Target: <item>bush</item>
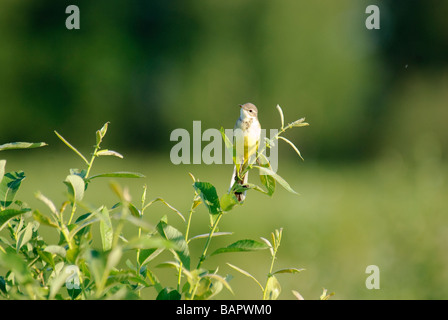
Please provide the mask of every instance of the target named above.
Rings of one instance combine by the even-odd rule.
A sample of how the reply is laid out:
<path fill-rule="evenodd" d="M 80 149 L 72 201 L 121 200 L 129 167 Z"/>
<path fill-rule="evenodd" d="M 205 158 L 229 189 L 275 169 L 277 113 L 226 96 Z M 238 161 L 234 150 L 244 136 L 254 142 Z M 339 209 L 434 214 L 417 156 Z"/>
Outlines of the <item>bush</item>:
<path fill-rule="evenodd" d="M 263 151 L 246 167 L 244 172 L 257 168 L 261 171 L 260 180 L 264 187 L 253 184 L 235 185 L 220 199 L 212 183 L 198 181 L 191 173 L 194 194 L 187 219 L 162 197 L 147 201 L 147 189 L 144 185 L 141 200 L 138 204 L 132 203 L 128 190 L 116 182 L 110 182 L 110 187 L 117 197 L 117 202 L 110 206 L 93 207 L 83 200 L 90 184 L 101 178 L 143 178 L 142 174 L 131 172 L 115 172 L 91 175 L 91 170 L 96 159 L 103 156 L 123 157 L 120 153 L 100 147 L 109 127 L 107 122 L 96 134 L 96 142 L 91 158 L 87 158 L 56 131 L 57 136 L 85 162 L 86 169 L 71 169 L 64 182 L 67 188 L 66 200 L 59 209 L 51 200 L 41 193 L 36 193 L 36 197 L 47 206 L 46 213 L 29 207 L 25 203 L 14 198 L 25 176 L 22 171 L 5 173 L 6 160 L 0 160 L 0 227 L 9 235 L 0 237 L 0 266 L 7 270 L 5 276 L 0 276 L 0 294 L 7 299 L 136 299 L 141 298 L 141 291 L 146 288 L 154 288 L 158 299 L 209 299 L 216 296 L 223 288 L 233 292 L 229 282 L 232 275 L 219 275 L 218 268 L 211 270 L 202 267 L 209 256 L 234 252 L 244 252 L 269 249 L 271 262 L 264 286 L 248 272 L 232 264 L 227 264 L 234 270 L 254 280 L 261 289 L 263 299 L 278 299 L 281 289 L 276 273 L 299 273 L 303 269 L 291 268 L 275 270 L 274 264 L 282 237 L 282 228 L 272 232 L 270 240 L 261 237 L 261 241 L 247 239 L 239 240 L 208 254 L 208 249 L 213 238 L 219 236 L 230 236 L 232 232 L 220 232 L 217 227 L 221 219 L 239 203 L 234 193 L 251 189 L 272 195 L 278 182 L 289 191 L 294 192 L 285 180 L 272 171 L 269 163 L 258 161 Z M 169 208 L 186 223 L 183 233 L 170 224 L 166 215 L 153 226 L 143 220 L 145 214 L 155 202 L 160 202 Z M 193 213 L 201 204 L 206 207 L 210 217 L 209 233 L 190 236 Z M 281 116 L 282 124 L 278 134 L 267 143 L 266 148 L 280 140 L 286 141 L 300 155 L 297 148 L 281 134 L 289 128 L 308 125 L 301 119 L 284 126 L 282 109 L 278 107 Z M 176 288 L 165 286 L 158 279 L 154 270 L 163 267 L 176 269 Z M 205 239 L 205 244 L 196 266 L 192 267 L 192 258 L 190 254 L 190 243 L 198 239 Z M 46 243 L 40 234 L 40 225 L 49 227 L 59 235 L 58 243 Z M 44 147 L 45 143 L 19 143 L 0 145 L 0 150 Z M 93 245 L 94 225 L 98 223 L 102 249 L 95 249 Z M 126 238 L 122 231 L 128 223 L 136 228 L 136 236 Z M 157 258 L 165 250 L 172 254 L 172 261 L 157 262 Z M 232 144 L 222 131 L 227 148 L 233 148 Z M 325 292 L 321 297 L 328 298 Z M 293 292 L 300 299 L 300 294 Z"/>

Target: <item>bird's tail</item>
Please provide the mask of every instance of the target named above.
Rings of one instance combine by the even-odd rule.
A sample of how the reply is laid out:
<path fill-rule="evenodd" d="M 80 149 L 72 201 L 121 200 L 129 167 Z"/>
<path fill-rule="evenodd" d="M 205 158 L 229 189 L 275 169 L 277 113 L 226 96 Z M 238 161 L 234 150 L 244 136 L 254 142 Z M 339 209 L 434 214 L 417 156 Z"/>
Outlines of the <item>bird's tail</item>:
<path fill-rule="evenodd" d="M 235 165 L 230 185 L 229 191 L 231 190 L 234 185 L 235 182 L 239 185 L 243 186 L 247 184 L 249 172 L 246 172 L 243 177 L 239 177 L 239 175 L 237 173 L 237 168 Z M 246 191 L 239 191 L 234 193 L 237 199 L 240 203 L 244 201 L 246 196 Z"/>

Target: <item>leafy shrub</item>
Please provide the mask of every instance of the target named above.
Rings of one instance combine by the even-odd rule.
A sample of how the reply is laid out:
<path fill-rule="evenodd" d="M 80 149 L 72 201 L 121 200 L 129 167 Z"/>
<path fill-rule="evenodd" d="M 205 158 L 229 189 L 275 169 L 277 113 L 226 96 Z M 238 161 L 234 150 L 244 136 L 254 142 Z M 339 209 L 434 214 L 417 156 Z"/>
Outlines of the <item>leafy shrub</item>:
<path fill-rule="evenodd" d="M 207 255 L 213 237 L 230 235 L 230 232 L 220 232 L 217 227 L 222 218 L 239 204 L 233 192 L 252 189 L 272 196 L 277 183 L 294 193 L 286 181 L 271 170 L 269 163 L 258 165 L 253 162 L 245 169 L 249 171 L 256 168 L 261 171 L 260 180 L 263 187 L 253 184 L 242 186 L 235 185 L 220 198 L 211 183 L 198 181 L 191 173 L 194 193 L 189 213 L 187 218 L 162 198 L 147 201 L 147 189 L 145 185 L 139 204 L 132 203 L 128 191 L 115 182 L 110 183 L 111 189 L 117 197 L 117 202 L 111 206 L 93 207 L 83 200 L 90 184 L 101 178 L 144 178 L 142 174 L 131 172 L 116 172 L 91 175 L 91 170 L 96 159 L 103 156 L 123 157 L 118 152 L 100 147 L 109 127 L 107 122 L 96 134 L 96 142 L 91 158 L 87 158 L 56 131 L 57 136 L 85 162 L 86 169 L 71 169 L 64 182 L 67 188 L 67 200 L 59 208 L 43 194 L 37 192 L 36 197 L 47 206 L 45 212 L 31 208 L 15 198 L 17 192 L 25 175 L 22 171 L 5 173 L 6 160 L 0 160 L 0 232 L 2 228 L 8 236 L 0 236 L 0 266 L 7 270 L 6 274 L 0 277 L 0 294 L 7 299 L 136 299 L 141 298 L 141 290 L 152 287 L 157 293 L 157 299 L 209 299 L 215 297 L 224 288 L 233 292 L 229 282 L 231 277 L 220 275 L 217 270 L 208 270 L 202 266 L 209 256 L 232 252 L 244 252 L 270 249 L 271 263 L 264 286 L 248 272 L 232 264 L 227 264 L 234 270 L 254 280 L 261 289 L 263 299 L 277 299 L 282 289 L 276 275 L 280 273 L 299 273 L 303 269 L 293 268 L 274 270 L 274 264 L 282 236 L 282 228 L 273 232 L 270 240 L 263 238 L 259 241 L 247 239 L 238 240 Z M 170 224 L 165 216 L 153 226 L 143 220 L 145 214 L 156 201 L 164 204 L 186 223 L 183 233 Z M 210 216 L 210 232 L 200 235 L 190 236 L 193 213 L 201 204 L 205 206 Z M 281 108 L 277 106 L 281 117 L 281 127 L 277 135 L 267 143 L 266 148 L 280 140 L 289 143 L 300 156 L 298 149 L 281 134 L 288 129 L 307 125 L 302 118 L 285 126 Z M 163 285 L 157 278 L 155 269 L 163 267 L 174 268 L 177 276 L 175 288 Z M 205 245 L 195 267 L 189 249 L 191 241 L 205 238 Z M 60 236 L 57 243 L 46 243 L 39 233 L 41 224 L 50 227 Z M 45 143 L 19 143 L 0 145 L 0 151 L 12 149 L 43 147 Z M 93 248 L 93 224 L 99 224 L 101 250 Z M 126 238 L 122 231 L 126 224 L 134 225 L 138 232 L 133 238 Z M 155 262 L 162 251 L 171 251 L 173 261 Z M 233 148 L 232 144 L 222 131 L 227 148 Z M 297 292 L 293 292 L 298 297 L 302 297 Z"/>

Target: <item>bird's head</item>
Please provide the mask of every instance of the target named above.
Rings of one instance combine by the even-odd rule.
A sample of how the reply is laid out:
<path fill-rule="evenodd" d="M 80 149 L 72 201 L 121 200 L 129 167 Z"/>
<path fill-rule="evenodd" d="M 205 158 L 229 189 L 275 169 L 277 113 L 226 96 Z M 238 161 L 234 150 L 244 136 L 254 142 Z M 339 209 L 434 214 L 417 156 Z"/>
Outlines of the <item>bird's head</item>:
<path fill-rule="evenodd" d="M 258 111 L 256 106 L 254 104 L 250 103 L 246 103 L 241 105 L 240 106 L 241 110 L 240 113 L 242 118 L 245 119 L 255 118 L 256 119 L 258 115 Z"/>

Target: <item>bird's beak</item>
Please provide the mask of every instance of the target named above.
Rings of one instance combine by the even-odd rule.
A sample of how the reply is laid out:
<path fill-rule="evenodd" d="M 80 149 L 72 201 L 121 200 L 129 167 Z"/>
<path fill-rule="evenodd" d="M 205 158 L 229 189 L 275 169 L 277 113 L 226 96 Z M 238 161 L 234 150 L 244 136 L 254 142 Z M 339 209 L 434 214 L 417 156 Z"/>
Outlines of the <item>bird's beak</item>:
<path fill-rule="evenodd" d="M 241 109 L 243 106 L 243 105 L 239 105 Z"/>

